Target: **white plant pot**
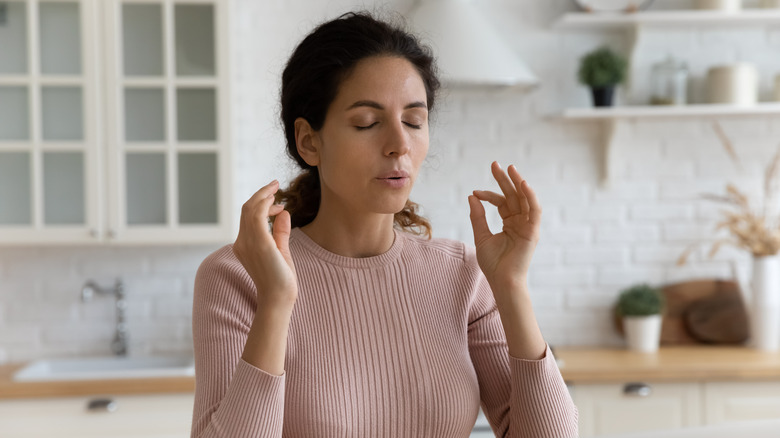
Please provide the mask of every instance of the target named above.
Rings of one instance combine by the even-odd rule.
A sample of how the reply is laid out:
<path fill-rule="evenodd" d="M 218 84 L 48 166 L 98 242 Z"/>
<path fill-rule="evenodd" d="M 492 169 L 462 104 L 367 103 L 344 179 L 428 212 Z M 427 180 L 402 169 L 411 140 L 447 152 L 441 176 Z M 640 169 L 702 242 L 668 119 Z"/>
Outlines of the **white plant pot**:
<path fill-rule="evenodd" d="M 750 343 L 752 347 L 765 351 L 778 351 L 780 347 L 780 256 L 753 257 L 753 263 L 751 289 L 752 295 L 750 302 Z"/>
<path fill-rule="evenodd" d="M 623 325 L 627 343 L 629 350 L 646 353 L 656 352 L 659 347 L 662 323 L 662 319 L 661 315 L 652 315 L 648 316 L 623 316 Z"/>

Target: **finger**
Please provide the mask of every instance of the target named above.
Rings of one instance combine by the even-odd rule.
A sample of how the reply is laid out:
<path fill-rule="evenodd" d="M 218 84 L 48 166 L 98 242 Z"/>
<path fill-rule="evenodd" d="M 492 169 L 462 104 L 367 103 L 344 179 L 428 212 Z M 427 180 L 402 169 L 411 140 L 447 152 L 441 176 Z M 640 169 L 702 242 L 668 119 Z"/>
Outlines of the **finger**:
<path fill-rule="evenodd" d="M 510 178 L 501 168 L 498 162 L 494 161 L 491 166 L 492 173 L 507 200 L 507 205 L 511 213 L 515 213 L 520 211 L 520 205 L 517 196 L 517 192 Z"/>
<path fill-rule="evenodd" d="M 530 208 L 528 200 L 524 192 L 521 188 L 524 180 L 517 169 L 514 165 L 510 165 L 507 172 L 515 187 L 518 195 L 518 202 L 520 206 L 522 212 L 528 212 Z"/>
<path fill-rule="evenodd" d="M 498 212 L 502 219 L 504 219 L 512 215 L 507 204 L 506 199 L 503 195 L 491 191 L 475 190 L 473 193 L 479 200 L 488 202 L 493 205 L 497 207 Z"/>
<path fill-rule="evenodd" d="M 474 190 L 473 194 L 482 201 L 486 201 L 495 206 L 500 207 L 506 203 L 506 198 L 502 195 L 492 191 L 484 190 Z"/>
<path fill-rule="evenodd" d="M 263 228 L 267 232 L 259 232 L 260 239 L 270 237 L 271 233 L 271 230 L 269 226 L 269 217 L 272 216 L 271 212 L 274 206 L 274 198 L 272 194 L 264 198 L 258 200 L 256 204 L 251 206 L 252 211 L 251 212 L 252 219 L 249 221 L 249 225 L 254 228 Z"/>
<path fill-rule="evenodd" d="M 273 194 L 278 190 L 279 186 L 278 180 L 273 180 L 268 184 L 264 186 L 254 193 L 249 199 L 246 203 L 254 204 L 264 199 Z"/>
<path fill-rule="evenodd" d="M 538 226 L 541 221 L 542 209 L 535 192 L 530 186 L 527 181 L 523 181 L 522 189 L 525 194 L 529 204 L 529 220 L 533 223 Z"/>
<path fill-rule="evenodd" d="M 268 214 L 269 218 L 271 216 L 275 216 L 282 212 L 284 209 L 284 205 L 280 204 L 273 204 L 270 208 L 269 206 Z"/>
<path fill-rule="evenodd" d="M 492 237 L 485 215 L 485 210 L 479 199 L 475 196 L 471 195 L 468 198 L 470 209 L 470 220 L 472 225 L 475 243 L 476 247 L 482 242 Z"/>

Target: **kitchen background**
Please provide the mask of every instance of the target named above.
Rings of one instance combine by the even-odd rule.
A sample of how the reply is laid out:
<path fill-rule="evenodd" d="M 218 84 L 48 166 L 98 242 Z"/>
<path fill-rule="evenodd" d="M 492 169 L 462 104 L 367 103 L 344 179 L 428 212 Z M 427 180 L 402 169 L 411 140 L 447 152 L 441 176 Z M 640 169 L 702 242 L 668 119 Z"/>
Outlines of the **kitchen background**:
<path fill-rule="evenodd" d="M 533 263 L 530 282 L 536 312 L 547 341 L 554 345 L 623 345 L 611 323 L 611 308 L 619 291 L 640 281 L 656 284 L 707 277 L 731 277 L 730 260 L 745 270 L 751 258 L 746 253 L 726 247 L 713 259 L 707 257 L 708 246 L 699 246 L 686 266 L 675 266 L 676 259 L 690 243 L 712 241 L 721 206 L 701 199 L 700 192 L 721 193 L 729 181 L 745 189 L 760 189 L 764 167 L 780 145 L 780 120 L 771 116 L 732 117 L 719 120 L 742 160 L 742 171 L 734 166 L 711 128 L 711 118 L 645 119 L 622 122 L 616 143 L 620 145 L 611 186 L 601 186 L 604 127 L 597 121 L 570 121 L 559 116 L 566 108 L 591 106 L 589 91 L 576 80 L 580 56 L 605 43 L 627 56 L 630 49 L 629 32 L 622 30 L 561 31 L 552 26 L 562 14 L 578 9 L 572 0 L 482 0 L 473 2 L 542 81 L 535 91 L 484 87 L 445 88 L 432 124 L 430 154 L 412 195 L 432 222 L 435 236 L 472 242 L 466 197 L 472 189 L 492 187 L 488 163 L 516 164 L 537 192 L 544 209 L 543 233 Z M 115 323 L 114 298 L 98 297 L 84 304 L 80 299 L 81 288 L 89 278 L 108 286 L 119 276 L 125 283 L 130 354 L 189 352 L 193 280 L 200 261 L 220 245 L 128 247 L 10 246 L 0 247 L 0 363 L 58 356 L 109 354 Z M 273 177 L 286 182 L 296 172 L 283 153 L 283 139 L 277 118 L 279 75 L 294 45 L 317 23 L 357 7 L 388 14 L 410 11 L 415 0 L 372 2 L 301 0 L 230 1 L 231 124 L 235 222 L 243 202 Z M 646 104 L 650 66 L 670 54 L 687 62 L 690 70 L 689 103 L 704 102 L 704 78 L 710 66 L 738 61 L 750 62 L 758 66 L 760 101 L 772 100 L 774 78 L 780 71 L 780 29 L 769 26 L 722 27 L 645 29 L 632 61 L 636 74 L 631 97 L 625 88 L 618 91 L 618 103 Z M 657 0 L 652 9 L 688 8 L 692 2 Z"/>

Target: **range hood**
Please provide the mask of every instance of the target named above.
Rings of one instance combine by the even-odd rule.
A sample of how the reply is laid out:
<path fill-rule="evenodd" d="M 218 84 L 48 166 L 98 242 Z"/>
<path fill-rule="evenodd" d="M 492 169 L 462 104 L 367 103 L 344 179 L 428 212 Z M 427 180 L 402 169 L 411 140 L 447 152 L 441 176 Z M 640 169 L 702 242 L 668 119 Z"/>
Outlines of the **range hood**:
<path fill-rule="evenodd" d="M 422 0 L 407 14 L 410 24 L 417 35 L 430 44 L 437 59 L 442 79 L 447 85 L 479 85 L 533 87 L 537 85 L 539 81 L 526 64 L 507 44 L 470 0 Z"/>

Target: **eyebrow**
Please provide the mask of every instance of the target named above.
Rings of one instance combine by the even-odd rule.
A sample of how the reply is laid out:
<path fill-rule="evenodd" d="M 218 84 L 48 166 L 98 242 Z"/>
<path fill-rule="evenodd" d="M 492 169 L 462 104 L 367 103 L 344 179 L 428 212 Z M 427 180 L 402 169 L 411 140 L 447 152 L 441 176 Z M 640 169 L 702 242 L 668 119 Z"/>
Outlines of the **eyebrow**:
<path fill-rule="evenodd" d="M 383 110 L 386 108 L 377 102 L 369 100 L 358 100 L 351 105 L 346 109 L 348 110 L 359 107 L 367 107 L 374 108 L 379 110 Z M 423 102 L 419 101 L 415 101 L 405 106 L 404 109 L 419 108 L 423 108 L 427 109 L 427 104 Z"/>

